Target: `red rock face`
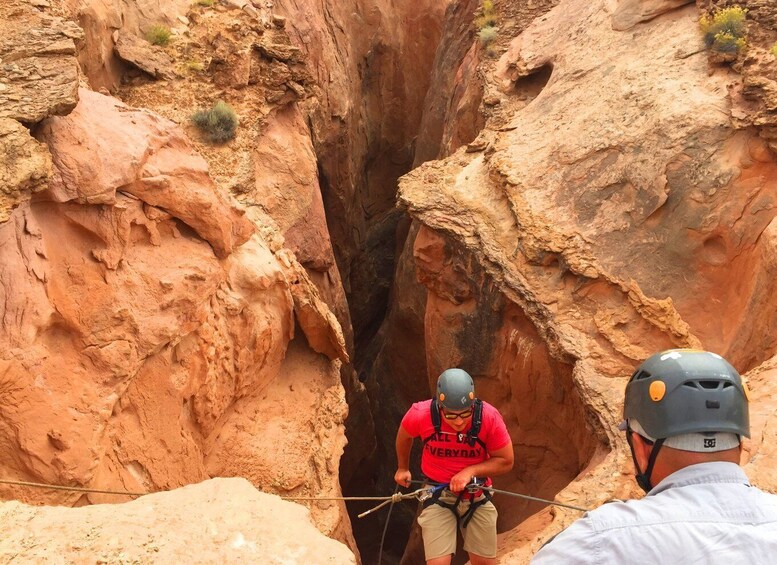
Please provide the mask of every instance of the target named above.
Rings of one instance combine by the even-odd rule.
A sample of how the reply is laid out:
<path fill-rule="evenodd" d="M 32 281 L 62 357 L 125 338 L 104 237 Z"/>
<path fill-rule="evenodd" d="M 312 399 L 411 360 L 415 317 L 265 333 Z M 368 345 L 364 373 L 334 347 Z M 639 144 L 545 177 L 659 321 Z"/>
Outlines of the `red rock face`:
<path fill-rule="evenodd" d="M 435 386 L 437 375 L 452 366 L 464 368 L 473 376 L 478 397 L 498 406 L 503 413 L 518 456 L 514 470 L 510 475 L 496 479 L 501 488 L 542 497 L 551 497 L 577 475 L 588 463 L 597 447 L 594 434 L 587 424 L 583 400 L 572 384 L 572 364 L 553 358 L 529 316 L 516 304 L 508 300 L 464 247 L 423 226 L 415 239 L 415 256 L 418 279 L 428 290 L 424 328 L 430 391 Z M 510 530 L 540 507 L 524 502 L 509 504 L 500 515 L 500 531 Z"/>
<path fill-rule="evenodd" d="M 702 347 L 725 354 L 766 395 L 777 345 L 769 328 L 774 325 L 774 237 L 777 159 L 770 148 L 772 132 L 757 103 L 754 119 L 766 127 L 733 129 L 731 118 L 742 114 L 736 82 L 754 83 L 723 68 L 709 69 L 706 58 L 695 59 L 688 46 L 698 42 L 698 13 L 683 2 L 655 2 L 642 13 L 634 3 L 618 2 L 617 17 L 601 19 L 603 6 L 574 0 L 563 2 L 514 37 L 496 65 L 482 68 L 492 120 L 469 147 L 442 161 L 426 163 L 401 179 L 400 198 L 420 228 L 414 244 L 419 280 L 428 290 L 425 325 L 429 385 L 443 367 L 458 365 L 475 370 L 479 396 L 492 396 L 510 423 L 517 456 L 514 491 L 538 493 L 590 509 L 610 497 L 635 496 L 627 447 L 615 427 L 621 418 L 623 388 L 634 367 L 653 352 L 672 347 Z M 566 512 L 542 510 L 519 524 L 534 508 L 506 499 L 499 508 L 503 513 L 502 560 L 526 563 L 540 543 L 576 517 Z M 753 396 L 753 440 L 745 443 L 747 466 L 763 487 L 773 489 L 773 478 L 760 471 L 755 452 L 768 459 L 774 450 L 768 435 L 770 400 Z M 636 36 L 616 31 L 630 17 L 641 22 Z M 599 55 L 609 53 L 606 66 Z"/>
<path fill-rule="evenodd" d="M 697 12 L 683 0 L 608 3 L 566 0 L 541 18 L 556 2 L 499 3 L 499 38 L 490 52 L 475 39 L 471 1 L 450 4 L 440 35 L 446 2 L 347 4 L 221 2 L 213 11 L 189 10 L 188 2 L 122 4 L 101 0 L 81 4 L 68 0 L 55 10 L 83 8 L 78 16 L 88 35 L 78 57 L 92 87 L 116 89 L 125 67 L 113 57 L 113 30 L 138 32 L 158 19 L 178 26 L 177 56 L 212 54 L 208 78 L 163 75 L 180 83 L 154 85 L 142 77 L 122 94 L 186 124 L 191 104 L 225 94 L 238 104 L 242 128 L 231 146 L 207 149 L 210 169 L 173 122 L 82 89 L 76 110 L 35 127 L 36 143 L 18 125 L 0 121 L 0 136 L 36 159 L 29 167 L 4 166 L 16 184 L 0 214 L 0 282 L 0 474 L 45 482 L 147 490 L 168 489 L 216 475 L 243 475 L 265 491 L 335 497 L 348 389 L 356 431 L 345 477 L 359 488 L 375 479 L 368 461 L 391 466 L 391 439 L 406 404 L 427 396 L 440 370 L 457 364 L 475 374 L 479 396 L 501 408 L 516 444 L 517 468 L 497 483 L 501 488 L 592 507 L 609 497 L 634 495 L 624 440 L 615 432 L 626 375 L 648 353 L 671 346 L 706 347 L 727 355 L 752 381 L 754 438 L 746 444 L 748 469 L 758 485 L 771 486 L 773 464 L 774 299 L 776 171 L 770 78 L 756 76 L 774 62 L 757 44 L 742 62 L 743 80 L 723 66 L 711 68 L 698 51 Z M 539 543 L 576 516 L 513 499 L 500 500 L 500 552 L 506 562 L 526 562 Z M 59 97 L 13 106 L 14 118 L 28 123 L 71 110 L 77 101 L 72 28 L 63 27 L 69 65 Z M 321 530 L 354 546 L 343 504 L 313 504 L 313 519 Z M 51 503 L 116 502 L 116 496 L 47 493 L 1 487 L 4 496 Z M 449 155 L 467 142 L 467 148 L 403 177 L 401 199 L 413 218 L 407 242 L 395 201 L 395 179 L 413 164 Z M 354 350 L 363 356 L 357 365 L 375 403 L 376 448 L 364 393 L 347 363 Z M 420 556 L 417 539 L 410 542 L 405 560 Z M 245 211 L 218 188 L 239 192 Z M 768 5 L 752 0 L 753 14 L 763 15 Z M 391 489 L 389 470 L 377 487 Z M 754 40 L 772 37 L 760 26 Z M 389 296 L 392 308 L 378 330 Z"/>
<path fill-rule="evenodd" d="M 424 100 L 422 122 L 415 145 L 414 166 L 429 160 L 439 158 L 449 154 L 459 147 L 473 140 L 485 123 L 478 107 L 482 97 L 482 86 L 476 72 L 479 59 L 473 15 L 480 5 L 478 0 L 469 0 L 465 2 L 450 3 L 443 22 L 440 43 L 432 68 L 431 83 Z"/>
<path fill-rule="evenodd" d="M 100 447 L 105 427 L 123 393 L 149 358 L 201 325 L 207 315 L 208 302 L 228 277 L 215 253 L 226 254 L 249 237 L 253 227 L 205 181 L 201 187 L 193 178 L 207 179 L 205 167 L 193 159 L 195 167 L 186 167 L 184 138 L 162 134 L 163 121 L 141 112 L 119 112 L 119 105 L 105 97 L 82 90 L 80 108 L 67 118 L 53 118 L 42 130 L 42 138 L 52 149 L 56 171 L 54 187 L 14 213 L 14 219 L 1 227 L 8 245 L 2 246 L 7 275 L 5 309 L 4 340 L 8 347 L 6 382 L 14 386 L 5 399 L 4 421 L 22 424 L 4 440 L 21 454 L 9 467 L 13 475 L 84 484 L 90 481 L 102 455 Z M 107 133 L 124 142 L 110 152 Z M 195 187 L 193 202 L 184 203 L 183 192 Z M 141 199 L 150 185 L 157 188 L 147 201 Z M 74 151 L 74 146 L 90 148 L 90 152 Z M 199 236 L 197 229 L 213 242 Z"/>
<path fill-rule="evenodd" d="M 305 2 L 293 1 L 280 4 L 277 11 L 287 17 L 287 29 L 292 42 L 303 49 L 317 82 L 322 88 L 316 106 L 311 106 L 309 121 L 318 162 L 330 234 L 346 292 L 355 333 L 366 341 L 375 334 L 384 315 L 393 269 L 395 246 L 394 235 L 400 216 L 395 210 L 396 178 L 410 169 L 413 163 L 413 140 L 421 131 L 422 104 L 431 82 L 430 74 L 447 2 L 424 0 L 420 2 L 376 2 L 367 7 L 337 1 L 325 2 L 321 10 L 312 10 Z"/>
<path fill-rule="evenodd" d="M 0 334 L 3 356 L 0 362 L 0 476 L 40 482 L 136 491 L 167 490 L 216 475 L 241 474 L 266 490 L 338 495 L 337 464 L 344 445 L 343 423 L 347 412 L 338 370 L 348 358 L 339 324 L 293 253 L 278 246 L 270 224 L 259 224 L 267 239 L 259 235 L 238 204 L 217 189 L 202 158 L 194 153 L 177 125 L 147 111 L 130 108 L 112 98 L 83 90 L 78 107 L 68 116 L 45 121 L 37 132 L 53 156 L 54 171 L 49 189 L 14 211 L 11 220 L 0 226 L 2 301 Z M 2 487 L 3 496 L 34 502 L 77 504 L 117 500 L 116 496 Z M 355 547 L 342 503 L 312 512 L 319 528 Z M 306 337 L 289 349 L 296 322 Z M 287 446 L 276 453 L 267 445 Z M 279 475 L 279 468 L 296 470 Z"/>
<path fill-rule="evenodd" d="M 113 204 L 118 190 L 149 205 L 166 210 L 181 220 L 212 246 L 217 256 L 224 257 L 249 238 L 253 228 L 242 212 L 233 208 L 215 189 L 215 185 L 208 175 L 206 163 L 201 157 L 192 153 L 184 136 L 169 122 L 144 111 L 126 109 L 119 101 L 82 89 L 80 105 L 67 117 L 52 118 L 41 127 L 40 136 L 50 145 L 54 163 L 58 170 L 49 192 L 41 197 L 60 202 L 73 201 L 92 204 Z M 128 238 L 127 226 L 117 227 L 113 231 L 120 244 Z M 119 257 L 111 257 L 98 253 L 108 268 L 115 268 Z M 75 145 L 81 150 L 73 151 Z"/>
<path fill-rule="evenodd" d="M 119 33 L 140 38 L 154 25 L 161 25 L 171 29 L 181 24 L 180 18 L 184 17 L 193 4 L 187 0 L 164 0 L 164 2 L 141 0 L 131 3 L 127 3 L 116 0 L 59 0 L 56 4 L 60 5 L 76 19 L 86 34 L 78 52 L 78 61 L 82 71 L 89 79 L 91 87 L 95 90 L 105 89 L 115 93 L 121 85 L 124 74 L 129 66 L 113 53 Z"/>

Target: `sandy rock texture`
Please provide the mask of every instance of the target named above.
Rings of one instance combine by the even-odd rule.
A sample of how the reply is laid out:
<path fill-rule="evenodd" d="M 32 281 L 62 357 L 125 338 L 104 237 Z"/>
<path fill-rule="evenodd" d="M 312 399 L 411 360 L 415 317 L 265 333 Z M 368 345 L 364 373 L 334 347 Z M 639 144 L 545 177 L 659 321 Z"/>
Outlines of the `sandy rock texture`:
<path fill-rule="evenodd" d="M 430 383 L 443 367 L 457 365 L 473 370 L 480 396 L 498 405 L 506 417 L 518 454 L 515 473 L 502 481 L 514 490 L 593 508 L 610 497 L 636 496 L 625 443 L 614 427 L 620 419 L 624 385 L 635 366 L 654 351 L 670 347 L 705 347 L 727 356 L 743 373 L 752 369 L 754 393 L 753 440 L 749 443 L 748 468 L 760 487 L 777 488 L 766 466 L 775 449 L 768 436 L 774 409 L 769 400 L 771 365 L 777 346 L 770 329 L 774 326 L 774 222 L 777 193 L 777 158 L 763 129 L 738 121 L 738 85 L 747 80 L 725 65 L 710 65 L 698 27 L 699 9 L 684 2 L 645 3 L 562 1 L 515 36 L 496 64 L 483 64 L 490 121 L 474 143 L 442 161 L 426 163 L 401 179 L 400 198 L 420 227 L 413 243 L 417 278 L 427 289 L 424 330 Z M 576 517 L 575 512 L 502 499 L 502 563 L 525 563 L 543 541 Z"/>
<path fill-rule="evenodd" d="M 51 171 L 51 159 L 47 150 L 31 136 L 24 124 L 31 125 L 48 116 L 63 114 L 71 111 L 78 101 L 79 68 L 75 60 L 76 42 L 83 38 L 83 32 L 78 26 L 55 15 L 41 15 L 30 5 L 17 0 L 10 0 L 3 5 L 0 23 L 0 87 L 0 145 L 3 157 L 0 161 L 0 223 L 7 221 L 10 213 L 15 207 L 29 199 L 30 194 L 46 188 Z"/>
<path fill-rule="evenodd" d="M 771 52 L 775 42 L 775 29 L 777 29 L 777 10 L 772 2 L 765 0 L 747 0 L 737 4 L 728 0 L 700 0 L 697 4 L 709 11 L 737 5 L 747 10 L 747 29 L 746 40 L 747 48 L 738 54 L 731 66 L 741 74 L 742 79 L 732 86 L 732 121 L 739 128 L 755 127 L 760 135 L 769 145 L 772 151 L 777 151 L 777 64 L 777 55 Z M 712 52 L 709 59 L 714 63 L 717 59 Z"/>
<path fill-rule="evenodd" d="M 417 2 L 374 2 L 369 5 L 337 1 L 325 1 L 319 10 L 311 10 L 307 3 L 294 0 L 276 3 L 276 11 L 286 17 L 286 28 L 293 44 L 298 45 L 306 58 L 314 81 L 321 88 L 306 103 L 314 148 L 317 154 L 323 194 L 334 250 L 349 303 L 354 332 L 364 348 L 377 330 L 385 312 L 396 251 L 395 235 L 400 215 L 395 208 L 396 178 L 412 167 L 415 139 L 421 132 L 422 103 L 431 84 L 430 74 L 448 1 L 424 0 Z"/>
<path fill-rule="evenodd" d="M 473 139 L 484 125 L 483 115 L 476 111 L 482 96 L 482 85 L 476 74 L 478 55 L 475 30 L 471 19 L 481 2 L 470 0 L 465 2 L 454 2 L 448 5 L 438 49 L 432 67 L 431 83 L 424 100 L 422 120 L 418 138 L 415 143 L 414 166 L 426 161 L 448 155 L 457 148 Z"/>
<path fill-rule="evenodd" d="M 99 35 L 113 48 L 113 39 L 100 30 L 117 28 L 116 39 L 136 31 L 131 25 L 125 29 L 94 1 L 78 12 L 83 28 L 92 30 L 87 47 L 78 56 L 93 89 L 105 85 L 130 104 L 150 108 L 182 125 L 208 163 L 212 176 L 250 211 L 270 216 L 342 326 L 351 359 L 357 348 L 367 351 L 385 313 L 397 244 L 396 235 L 401 213 L 395 209 L 396 178 L 412 167 L 415 139 L 421 130 L 421 106 L 430 84 L 429 74 L 447 2 L 379 2 L 368 6 L 340 1 L 317 4 L 291 1 L 216 2 L 213 6 L 192 6 L 170 26 L 174 36 L 164 50 L 175 62 L 176 79 L 153 80 L 150 74 L 127 68 L 93 39 Z M 366 458 L 374 455 L 373 424 L 365 392 L 355 377 L 370 378 L 369 363 L 343 364 L 342 379 L 350 407 L 349 446 L 343 466 L 344 484 Z M 210 146 L 189 123 L 194 110 L 209 108 L 219 98 L 235 107 L 241 123 L 234 140 L 222 146 Z M 123 74 L 125 81 L 120 85 L 114 78 Z"/>
<path fill-rule="evenodd" d="M 129 2 L 118 0 L 53 0 L 49 5 L 64 10 L 84 31 L 84 40 L 79 49 L 78 62 L 94 90 L 106 89 L 111 92 L 117 91 L 129 66 L 116 54 L 123 52 L 128 59 L 138 62 L 152 72 L 167 78 L 172 74 L 171 63 L 164 53 L 152 47 L 143 38 L 153 26 L 162 26 L 170 30 L 174 38 L 184 29 L 182 20 L 193 3 L 188 0 L 140 0 Z M 144 49 L 135 38 L 146 44 Z M 117 49 L 119 41 L 122 45 Z"/>
<path fill-rule="evenodd" d="M 1 476 L 38 482 L 144 492 L 170 489 L 219 475 L 243 475 L 265 491 L 339 494 L 338 464 L 345 442 L 343 426 L 347 411 L 338 370 L 347 357 L 341 327 L 292 251 L 282 247 L 283 240 L 270 218 L 246 212 L 211 180 L 206 162 L 195 153 L 180 128 L 150 111 L 132 108 L 111 97 L 81 89 L 78 106 L 67 116 L 45 119 L 35 131 L 50 153 L 53 166 L 49 187 L 15 209 L 0 230 L 2 306 L 0 310 L 0 422 Z M 35 503 L 76 505 L 122 500 L 113 495 L 89 495 L 3 486 L 2 496 Z M 354 546 L 343 503 L 330 503 L 313 507 L 314 522 L 322 530 Z M 268 435 L 269 422 L 278 422 Z"/>
<path fill-rule="evenodd" d="M 46 149 L 30 135 L 28 130 L 17 121 L 9 118 L 0 118 L 0 149 L 4 157 L 0 163 L 0 223 L 7 221 L 13 208 L 26 201 L 32 193 L 45 189 L 52 169 L 50 155 Z"/>
<path fill-rule="evenodd" d="M 346 546 L 321 534 L 313 525 L 308 511 L 301 506 L 258 491 L 246 479 L 213 479 L 164 493 L 152 494 L 124 504 L 101 504 L 79 508 L 29 506 L 15 501 L 0 503 L 0 558 L 3 562 L 78 563 L 84 562 L 115 563 L 263 563 L 277 565 L 292 563 L 355 564 L 356 559 Z"/>
<path fill-rule="evenodd" d="M 0 92 L 0 117 L 7 117 L 28 123 L 35 123 L 50 115 L 65 114 L 76 105 L 79 71 L 75 58 L 76 42 L 83 39 L 83 31 L 74 23 L 55 16 L 41 15 L 28 4 L 12 0 L 4 8 L 4 17 L 0 18 L 0 60 L 4 61 L 0 69 L 0 82 L 4 85 Z"/>

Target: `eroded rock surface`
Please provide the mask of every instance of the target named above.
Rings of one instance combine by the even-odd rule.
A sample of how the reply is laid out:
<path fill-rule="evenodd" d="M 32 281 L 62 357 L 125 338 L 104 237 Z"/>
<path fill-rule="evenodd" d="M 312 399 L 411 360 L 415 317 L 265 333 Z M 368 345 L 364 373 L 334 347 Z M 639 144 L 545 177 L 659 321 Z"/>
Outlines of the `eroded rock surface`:
<path fill-rule="evenodd" d="M 342 330 L 292 252 L 282 248 L 282 239 L 270 217 L 253 215 L 250 221 L 242 208 L 211 181 L 207 166 L 175 124 L 148 111 L 131 108 L 110 97 L 82 89 L 79 106 L 67 116 L 47 119 L 37 133 L 54 158 L 51 187 L 15 209 L 0 231 L 2 305 L 0 335 L 0 445 L 3 451 L 0 475 L 39 482 L 147 492 L 170 489 L 217 475 L 241 474 L 266 491 L 339 493 L 337 470 L 344 445 L 343 422 L 348 412 L 339 378 L 340 363 L 347 358 Z M 79 504 L 117 500 L 116 496 L 2 487 L 3 496 L 36 503 Z M 343 503 L 331 502 L 311 509 L 318 528 L 354 546 Z M 264 434 L 261 424 L 273 421 L 286 439 Z M 268 458 L 270 444 L 279 446 L 284 459 Z M 297 319 L 300 343 L 289 349 Z M 280 480 L 282 469 L 294 470 L 289 480 Z"/>
<path fill-rule="evenodd" d="M 114 48 L 118 57 L 142 70 L 155 78 L 170 79 L 174 78 L 173 61 L 162 49 L 153 45 L 133 34 L 119 32 Z"/>
<path fill-rule="evenodd" d="M 48 116 L 66 114 L 76 105 L 79 74 L 78 66 L 75 58 L 76 48 L 75 42 L 83 38 L 83 31 L 74 23 L 57 17 L 43 16 L 26 5 L 11 3 L 6 9 L 16 17 L 10 18 L 6 16 L 0 18 L 0 62 L 0 118 L 7 117 L 33 125 Z"/>
<path fill-rule="evenodd" d="M 18 502 L 0 502 L 0 559 L 9 562 L 20 558 L 29 562 L 82 562 L 88 555 L 93 560 L 111 563 L 185 562 L 189 563 L 256 562 L 279 565 L 288 563 L 355 564 L 356 558 L 344 545 L 321 534 L 313 525 L 308 511 L 300 506 L 258 491 L 243 479 L 213 479 L 165 493 L 151 494 L 122 505 L 102 504 L 79 508 L 29 506 Z"/>
<path fill-rule="evenodd" d="M 498 134 L 485 127 L 480 148 L 424 165 L 402 178 L 400 197 L 414 218 L 425 225 L 414 239 L 418 278 L 428 289 L 425 330 L 430 379 L 444 366 L 473 367 L 481 395 L 504 410 L 518 453 L 517 491 L 551 494 L 561 485 L 558 499 L 591 508 L 608 498 L 634 495 L 626 447 L 617 430 L 625 382 L 633 367 L 653 352 L 669 347 L 706 347 L 727 356 L 743 373 L 774 356 L 777 346 L 770 329 L 775 323 L 773 244 L 777 190 L 777 159 L 756 127 L 742 128 L 733 120 L 729 86 L 741 79 L 727 67 L 709 68 L 698 27 L 698 11 L 693 5 L 671 9 L 622 33 L 612 28 L 604 3 L 566 0 L 530 25 L 512 44 L 486 79 L 485 100 L 498 101 Z M 517 527 L 517 521 L 538 510 L 504 499 L 503 562 L 525 562 L 546 538 L 576 517 L 575 512 L 559 509 L 540 511 Z M 772 451 L 760 435 L 769 425 L 755 417 L 753 451 Z M 755 460 L 748 467 L 767 489 L 777 486 Z M 765 369 L 758 371 L 758 386 L 768 389 Z M 761 395 L 753 409 L 771 414 Z M 563 446 L 574 451 L 543 459 Z"/>
<path fill-rule="evenodd" d="M 174 124 L 147 111 L 129 108 L 115 99 L 82 89 L 83 102 L 67 117 L 51 119 L 40 128 L 40 135 L 49 145 L 57 171 L 48 194 L 54 201 L 96 204 L 113 204 L 120 197 L 133 197 L 152 206 L 163 209 L 182 220 L 212 246 L 218 256 L 224 258 L 248 238 L 254 230 L 242 211 L 235 208 L 222 196 L 209 176 L 206 163 L 200 156 L 192 153 L 185 138 Z M 115 269 L 117 257 L 105 264 Z"/>
<path fill-rule="evenodd" d="M 117 92 L 128 68 L 116 54 L 116 45 L 123 35 L 125 48 L 129 49 L 130 45 L 142 41 L 145 34 L 154 26 L 163 26 L 171 31 L 173 41 L 187 29 L 181 20 L 192 6 L 191 0 L 139 0 L 135 2 L 127 2 L 120 0 L 84 0 L 77 2 L 70 0 L 53 0 L 52 5 L 63 5 L 70 17 L 76 20 L 85 32 L 84 42 L 78 53 L 79 63 L 93 90 L 106 89 L 111 92 Z M 143 65 L 146 72 L 167 76 L 172 70 L 168 68 L 171 63 L 161 51 L 134 48 L 128 58 Z"/>
<path fill-rule="evenodd" d="M 0 152 L 3 156 L 0 160 L 0 224 L 9 219 L 11 210 L 20 204 L 27 201 L 32 193 L 45 189 L 52 170 L 51 158 L 47 148 L 30 136 L 29 131 L 17 121 L 9 118 L 0 118 Z"/>

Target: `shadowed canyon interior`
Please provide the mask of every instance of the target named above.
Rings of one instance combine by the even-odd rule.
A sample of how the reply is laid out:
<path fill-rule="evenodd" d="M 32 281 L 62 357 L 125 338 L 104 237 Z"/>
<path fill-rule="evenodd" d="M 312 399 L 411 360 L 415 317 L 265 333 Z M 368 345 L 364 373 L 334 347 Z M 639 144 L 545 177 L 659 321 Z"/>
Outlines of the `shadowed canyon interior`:
<path fill-rule="evenodd" d="M 706 49 L 699 14 L 731 5 L 727 0 L 342 1 L 260 0 L 5 0 L 0 24 L 0 479 L 152 495 L 140 496 L 0 484 L 0 560 L 20 555 L 37 561 L 93 555 L 110 562 L 185 561 L 195 539 L 203 561 L 274 559 L 305 563 L 423 564 L 416 502 L 402 502 L 358 518 L 379 502 L 340 498 L 390 495 L 394 490 L 396 428 L 411 403 L 430 398 L 438 375 L 451 366 L 473 374 L 477 395 L 501 410 L 514 444 L 515 468 L 495 481 L 495 488 L 587 508 L 637 495 L 625 440 L 617 429 L 627 377 L 650 353 L 671 347 L 706 348 L 726 356 L 750 383 L 753 437 L 745 444 L 743 464 L 756 486 L 775 490 L 777 362 L 777 261 L 777 52 L 777 7 L 747 0 L 747 51 L 732 54 Z M 499 562 L 525 564 L 542 543 L 581 515 L 570 509 L 497 493 Z M 223 102 L 235 113 L 227 142 L 215 142 L 192 119 Z M 414 478 L 420 478 L 418 441 L 411 462 Z"/>

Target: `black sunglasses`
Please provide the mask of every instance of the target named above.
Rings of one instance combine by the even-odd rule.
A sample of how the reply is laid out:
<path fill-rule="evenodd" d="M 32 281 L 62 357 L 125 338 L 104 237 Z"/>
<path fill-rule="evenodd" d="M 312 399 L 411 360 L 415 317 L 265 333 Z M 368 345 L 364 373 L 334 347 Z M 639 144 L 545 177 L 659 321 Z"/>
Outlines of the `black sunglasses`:
<path fill-rule="evenodd" d="M 451 413 L 442 410 L 443 417 L 448 420 L 454 420 L 458 418 L 466 419 L 466 418 L 470 417 L 473 411 L 472 409 L 468 409 L 461 412 Z"/>

